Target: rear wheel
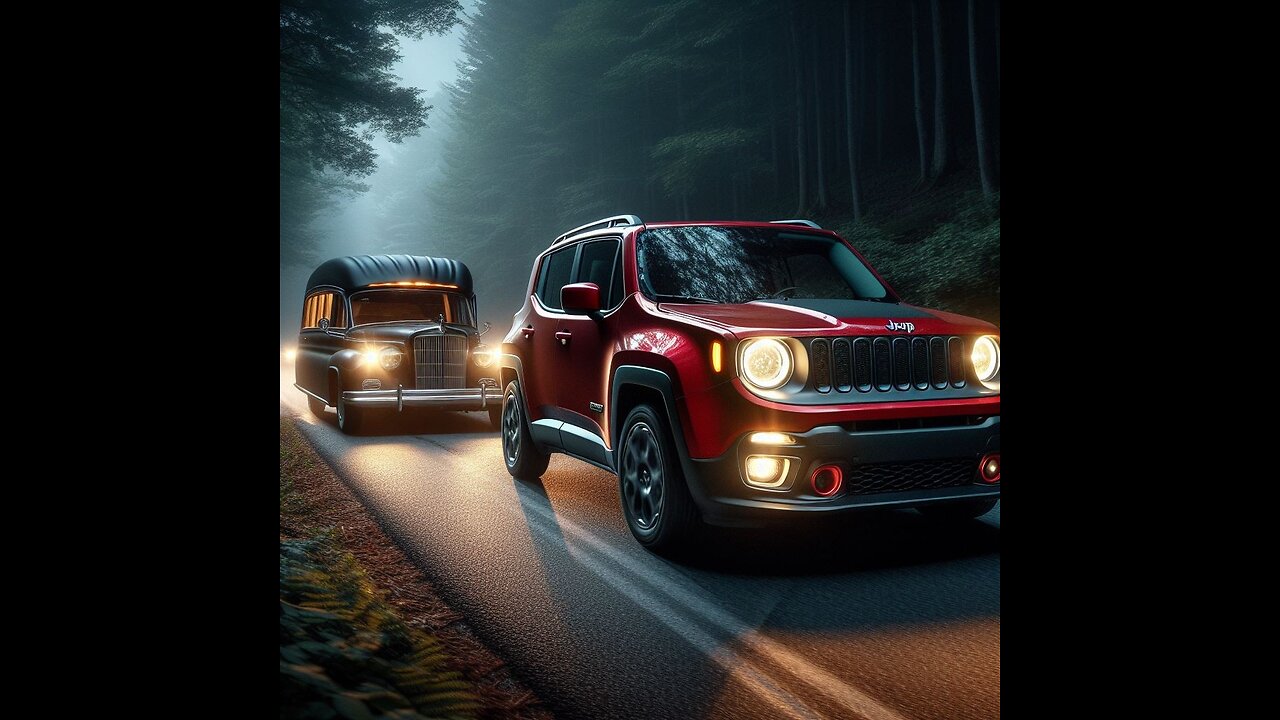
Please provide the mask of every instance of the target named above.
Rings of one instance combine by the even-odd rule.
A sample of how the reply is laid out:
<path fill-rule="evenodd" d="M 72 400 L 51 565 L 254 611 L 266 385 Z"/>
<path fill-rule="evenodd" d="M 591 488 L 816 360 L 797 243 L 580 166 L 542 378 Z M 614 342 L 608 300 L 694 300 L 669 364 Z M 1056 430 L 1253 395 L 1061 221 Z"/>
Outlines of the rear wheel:
<path fill-rule="evenodd" d="M 325 402 L 309 395 L 307 397 L 308 407 L 311 413 L 317 417 L 324 417 L 326 406 Z"/>
<path fill-rule="evenodd" d="M 513 381 L 506 386 L 501 412 L 501 432 L 504 461 L 509 472 L 513 477 L 523 480 L 535 480 L 545 472 L 549 462 L 549 455 L 540 451 L 534 444 L 529 431 L 527 417 L 521 402 L 517 382 Z"/>
<path fill-rule="evenodd" d="M 658 553 L 674 552 L 686 545 L 698 526 L 696 509 L 681 469 L 680 461 L 664 417 L 647 405 L 640 405 L 630 412 L 623 425 L 618 462 L 620 495 L 624 517 L 634 537 L 644 546 Z"/>
<path fill-rule="evenodd" d="M 348 404 L 340 395 L 336 406 L 337 410 L 338 422 L 339 429 L 346 434 L 353 435 L 359 434 L 363 431 L 366 420 L 364 410 Z"/>
<path fill-rule="evenodd" d="M 957 522 L 976 518 L 986 514 L 994 508 L 999 498 L 989 498 L 928 505 L 917 508 L 923 515 L 939 522 Z"/>

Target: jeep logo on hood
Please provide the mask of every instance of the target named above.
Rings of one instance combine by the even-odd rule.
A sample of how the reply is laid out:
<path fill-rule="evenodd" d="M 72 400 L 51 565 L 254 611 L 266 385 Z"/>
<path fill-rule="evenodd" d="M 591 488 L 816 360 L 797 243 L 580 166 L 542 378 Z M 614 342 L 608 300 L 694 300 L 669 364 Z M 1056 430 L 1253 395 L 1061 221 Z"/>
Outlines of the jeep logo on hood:
<path fill-rule="evenodd" d="M 891 320 L 889 320 L 886 325 L 886 329 L 892 332 L 900 330 L 909 333 L 914 332 L 915 327 L 914 323 L 908 322 L 898 322 Z"/>

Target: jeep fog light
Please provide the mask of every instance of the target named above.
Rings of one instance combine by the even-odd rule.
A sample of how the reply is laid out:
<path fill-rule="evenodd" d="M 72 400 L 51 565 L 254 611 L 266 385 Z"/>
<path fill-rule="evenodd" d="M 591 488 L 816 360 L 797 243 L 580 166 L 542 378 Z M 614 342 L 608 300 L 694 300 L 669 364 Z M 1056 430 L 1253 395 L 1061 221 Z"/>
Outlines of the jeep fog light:
<path fill-rule="evenodd" d="M 764 455 L 753 455 L 747 457 L 745 464 L 747 483 L 753 486 L 764 488 L 776 488 L 782 485 L 788 477 L 791 459 L 783 457 Z"/>

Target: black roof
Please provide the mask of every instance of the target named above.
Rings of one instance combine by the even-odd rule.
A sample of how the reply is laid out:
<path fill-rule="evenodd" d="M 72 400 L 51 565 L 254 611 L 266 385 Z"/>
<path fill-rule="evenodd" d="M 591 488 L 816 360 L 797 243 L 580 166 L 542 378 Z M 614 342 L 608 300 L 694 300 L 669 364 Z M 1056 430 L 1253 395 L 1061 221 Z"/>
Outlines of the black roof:
<path fill-rule="evenodd" d="M 333 258 L 319 265 L 309 278 L 307 285 L 307 293 L 320 286 L 335 286 L 349 293 L 376 283 L 421 282 L 453 286 L 462 294 L 469 297 L 474 296 L 472 276 L 467 266 L 456 260 L 426 256 L 402 255 L 362 255 Z"/>

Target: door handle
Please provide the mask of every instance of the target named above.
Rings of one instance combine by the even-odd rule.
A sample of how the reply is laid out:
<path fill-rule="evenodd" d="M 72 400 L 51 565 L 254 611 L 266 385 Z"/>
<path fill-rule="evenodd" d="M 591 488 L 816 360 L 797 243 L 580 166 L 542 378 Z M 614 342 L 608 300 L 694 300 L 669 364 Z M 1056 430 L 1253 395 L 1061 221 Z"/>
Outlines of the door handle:
<path fill-rule="evenodd" d="M 555 334 L 556 339 L 558 340 L 562 346 L 566 346 L 569 342 L 572 336 L 572 333 L 568 331 L 557 331 Z"/>
<path fill-rule="evenodd" d="M 522 328 L 521 327 L 521 332 L 526 339 L 531 338 L 536 330 L 531 326 L 527 326 Z"/>

